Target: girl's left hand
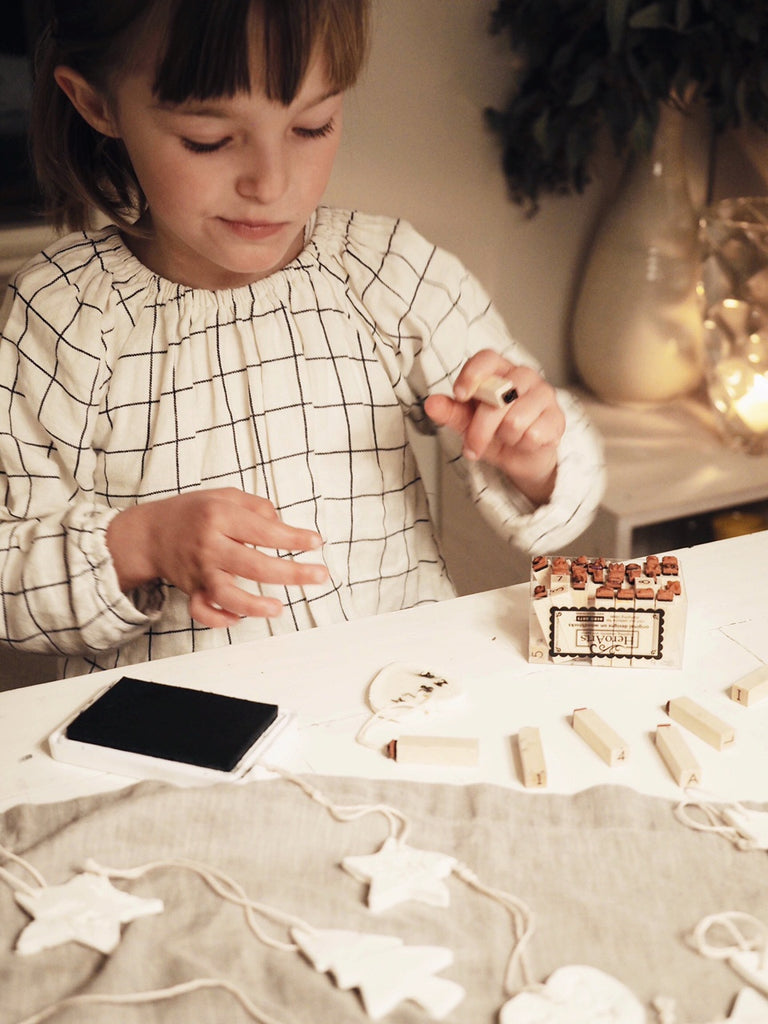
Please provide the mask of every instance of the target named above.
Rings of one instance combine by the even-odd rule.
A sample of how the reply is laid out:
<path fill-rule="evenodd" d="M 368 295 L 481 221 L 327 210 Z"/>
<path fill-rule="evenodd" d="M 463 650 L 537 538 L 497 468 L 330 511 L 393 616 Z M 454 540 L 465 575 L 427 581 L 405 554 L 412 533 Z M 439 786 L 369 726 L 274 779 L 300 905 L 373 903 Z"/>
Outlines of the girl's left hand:
<path fill-rule="evenodd" d="M 533 368 L 513 365 L 493 350 L 483 350 L 469 359 L 455 381 L 453 398 L 445 395 L 431 395 L 425 400 L 425 411 L 438 426 L 446 426 L 463 436 L 463 456 L 473 461 L 481 460 L 499 468 L 511 478 L 519 489 L 536 505 L 545 503 L 552 495 L 557 469 L 557 450 L 565 428 L 565 418 L 557 402 L 555 391 Z M 479 384 L 490 376 L 498 376 L 509 379 L 519 396 L 510 404 L 499 408 L 472 398 Z"/>

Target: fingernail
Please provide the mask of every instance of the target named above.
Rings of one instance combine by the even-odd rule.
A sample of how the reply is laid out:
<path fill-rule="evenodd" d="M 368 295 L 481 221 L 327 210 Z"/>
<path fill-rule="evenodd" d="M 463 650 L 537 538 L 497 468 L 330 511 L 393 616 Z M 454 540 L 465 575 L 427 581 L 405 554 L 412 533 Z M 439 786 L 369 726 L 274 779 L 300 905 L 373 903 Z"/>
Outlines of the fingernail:
<path fill-rule="evenodd" d="M 478 457 L 476 452 L 469 448 L 465 448 L 463 451 L 463 455 L 467 460 L 472 461 L 477 461 Z"/>

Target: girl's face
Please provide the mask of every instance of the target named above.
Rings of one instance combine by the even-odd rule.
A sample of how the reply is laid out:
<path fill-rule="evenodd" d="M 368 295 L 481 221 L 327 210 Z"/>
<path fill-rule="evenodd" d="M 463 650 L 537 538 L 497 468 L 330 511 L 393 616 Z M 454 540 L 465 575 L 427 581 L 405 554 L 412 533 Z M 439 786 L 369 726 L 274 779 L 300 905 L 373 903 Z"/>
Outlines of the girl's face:
<path fill-rule="evenodd" d="M 148 211 L 141 223 L 151 231 L 150 238 L 129 238 L 129 245 L 146 266 L 165 278 L 193 287 L 209 289 L 231 288 L 254 282 L 284 267 L 302 250 L 304 226 L 326 189 L 340 140 L 343 97 L 329 88 L 321 59 L 314 60 L 298 93 L 289 107 L 268 99 L 264 93 L 254 91 L 206 101 L 190 100 L 180 105 L 161 104 L 153 94 L 151 70 L 133 73 L 118 83 L 110 110 L 110 133 L 123 141 L 148 201 Z"/>

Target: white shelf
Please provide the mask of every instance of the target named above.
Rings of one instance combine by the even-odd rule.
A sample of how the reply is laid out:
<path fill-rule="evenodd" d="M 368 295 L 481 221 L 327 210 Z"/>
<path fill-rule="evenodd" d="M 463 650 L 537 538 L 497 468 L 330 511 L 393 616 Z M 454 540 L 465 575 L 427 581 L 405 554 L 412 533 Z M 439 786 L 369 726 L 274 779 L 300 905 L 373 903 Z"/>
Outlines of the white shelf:
<path fill-rule="evenodd" d="M 581 399 L 592 421 L 602 434 L 606 445 L 607 489 L 595 524 L 586 536 L 603 549 L 594 553 L 614 556 L 621 559 L 649 552 L 634 549 L 636 529 L 768 500 L 768 456 L 752 456 L 728 447 L 717 430 L 713 414 L 702 398 L 687 398 L 657 407 L 612 406 L 582 393 Z"/>

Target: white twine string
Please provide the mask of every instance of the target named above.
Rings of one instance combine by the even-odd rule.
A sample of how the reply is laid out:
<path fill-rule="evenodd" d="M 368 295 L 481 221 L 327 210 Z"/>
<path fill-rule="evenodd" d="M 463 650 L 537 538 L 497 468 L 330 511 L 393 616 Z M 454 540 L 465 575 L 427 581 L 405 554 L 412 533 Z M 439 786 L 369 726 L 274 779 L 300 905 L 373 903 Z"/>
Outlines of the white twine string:
<path fill-rule="evenodd" d="M 509 912 L 513 920 L 514 944 L 504 975 L 504 989 L 510 995 L 520 988 L 512 983 L 513 975 L 519 971 L 525 986 L 531 985 L 531 977 L 526 958 L 526 949 L 533 935 L 535 928 L 533 913 L 523 901 L 508 892 L 487 885 L 467 866 L 457 862 L 451 872 L 477 891 L 499 904 Z M 336 805 L 319 790 L 302 778 L 275 766 L 261 763 L 261 767 L 296 785 L 308 796 L 329 811 L 335 819 L 341 822 L 351 822 L 371 813 L 382 813 L 388 821 L 390 832 L 388 836 L 400 844 L 404 843 L 410 829 L 410 822 L 403 812 L 386 804 L 354 805 Z"/>
<path fill-rule="evenodd" d="M 380 743 L 372 743 L 368 741 L 367 734 L 374 725 L 380 722 L 388 722 L 397 723 L 411 712 L 419 708 L 430 699 L 431 694 L 415 694 L 412 698 L 392 703 L 372 712 L 357 732 L 355 740 L 358 744 L 377 750 L 381 745 Z"/>
<path fill-rule="evenodd" d="M 22 891 L 28 895 L 33 895 L 37 890 L 5 869 L 0 866 L 0 878 L 7 883 L 12 890 Z"/>
<path fill-rule="evenodd" d="M 504 990 L 507 995 L 512 995 L 521 988 L 512 980 L 516 973 L 522 980 L 523 986 L 529 989 L 532 985 L 532 979 L 526 956 L 528 947 L 535 930 L 535 921 L 533 913 L 524 902 L 503 890 L 490 887 L 483 883 L 468 866 L 461 864 L 454 865 L 453 873 L 471 887 L 507 909 L 512 918 L 513 925 L 514 945 L 507 962 L 503 980 Z"/>
<path fill-rule="evenodd" d="M 100 1005 L 137 1005 L 167 1000 L 203 989 L 221 989 L 230 993 L 234 997 L 257 1024 L 282 1024 L 277 1019 L 259 1010 L 238 986 L 223 979 L 198 978 L 166 988 L 138 993 L 118 994 L 81 994 L 63 998 L 24 1019 L 18 1024 L 40 1024 L 62 1010 L 75 1006 Z M 228 901 L 242 906 L 249 926 L 255 935 L 267 945 L 279 949 L 294 952 L 299 948 L 294 944 L 282 943 L 270 937 L 259 928 L 254 918 L 254 912 L 259 912 L 275 921 L 290 927 L 296 925 L 310 931 L 315 931 L 303 921 L 249 900 L 240 886 L 223 873 L 208 867 L 181 860 L 154 863 L 132 870 L 106 869 L 89 859 L 85 866 L 87 871 L 104 876 L 127 879 L 137 878 L 151 870 L 165 866 L 183 867 L 194 871 L 203 878 L 216 893 Z M 18 865 L 30 874 L 41 890 L 48 887 L 41 873 L 29 862 L 0 844 L 0 854 L 7 860 Z M 11 889 L 33 895 L 36 889 L 1 866 L 0 877 Z"/>
<path fill-rule="evenodd" d="M 100 1005 L 140 1005 L 168 1000 L 203 989 L 221 989 L 231 994 L 257 1024 L 282 1024 L 282 1022 L 258 1009 L 238 986 L 222 979 L 198 978 L 166 988 L 127 994 L 83 994 L 66 997 L 48 1006 L 19 1022 L 17 1024 L 40 1024 L 62 1010 L 77 1006 Z"/>
<path fill-rule="evenodd" d="M 84 866 L 87 871 L 112 879 L 135 880 L 153 871 L 165 868 L 177 868 L 195 873 L 219 896 L 226 901 L 243 908 L 247 924 L 256 938 L 267 946 L 286 952 L 295 952 L 299 949 L 296 944 L 275 939 L 262 930 L 255 918 L 255 914 L 259 914 L 277 924 L 290 928 L 294 927 L 314 934 L 317 930 L 297 916 L 288 914 L 269 906 L 250 899 L 240 885 L 223 872 L 211 867 L 181 858 L 156 860 L 131 869 L 122 869 L 104 866 L 92 859 L 87 859 Z"/>
<path fill-rule="evenodd" d="M 260 762 L 260 766 L 267 771 L 275 774 L 299 788 L 315 802 L 326 809 L 334 819 L 342 823 L 349 823 L 371 814 L 377 813 L 384 816 L 388 824 L 390 837 L 403 844 L 410 830 L 410 824 L 406 815 L 398 809 L 386 804 L 365 804 L 343 805 L 335 803 L 323 793 L 304 779 L 277 766 Z"/>
<path fill-rule="evenodd" d="M 674 811 L 675 815 L 681 823 L 694 830 L 719 835 L 726 839 L 739 849 L 744 850 L 753 850 L 762 848 L 755 840 L 746 836 L 724 816 L 724 810 L 731 808 L 740 813 L 749 814 L 748 809 L 738 802 L 727 804 L 708 803 L 701 799 L 691 797 L 682 801 L 676 806 Z M 691 816 L 688 811 L 694 807 L 703 814 L 706 820 L 702 821 Z"/>
<path fill-rule="evenodd" d="M 736 954 L 746 952 L 758 952 L 760 969 L 764 970 L 768 964 L 768 927 L 752 915 L 742 911 L 725 911 L 706 916 L 700 921 L 689 938 L 690 943 L 701 955 L 714 960 L 728 960 Z M 708 939 L 708 934 L 718 927 L 723 929 L 731 940 L 731 944 L 720 944 Z"/>
<path fill-rule="evenodd" d="M 194 872 L 221 898 L 243 909 L 248 927 L 257 939 L 269 947 L 288 952 L 298 952 L 297 944 L 274 939 L 261 928 L 255 918 L 256 913 L 277 924 L 315 934 L 317 930 L 299 918 L 250 899 L 239 884 L 218 869 L 181 858 L 154 861 L 131 869 L 107 867 L 90 858 L 84 863 L 85 870 L 104 877 L 127 880 L 139 878 L 152 871 L 172 867 Z M 509 995 L 520 988 L 513 983 L 513 976 L 518 972 L 525 988 L 535 988 L 526 959 L 527 948 L 535 930 L 533 913 L 524 902 L 510 893 L 487 885 L 465 864 L 456 863 L 451 872 L 472 888 L 496 902 L 509 912 L 513 922 L 514 944 L 505 969 L 504 988 Z M 262 763 L 262 768 L 297 786 L 311 799 L 327 810 L 334 819 L 342 823 L 352 822 L 370 814 L 380 814 L 386 819 L 390 839 L 404 845 L 411 824 L 403 812 L 387 804 L 338 805 L 303 778 L 276 766 Z M 204 987 L 221 987 L 232 993 L 259 1024 L 276 1024 L 259 1012 L 235 985 L 214 979 L 197 979 L 175 987 L 154 992 L 111 997 L 90 995 L 68 997 L 19 1024 L 37 1024 L 66 1006 L 98 1002 L 121 1004 L 147 1002 L 168 998 Z M 30 872 L 41 887 L 45 887 L 45 881 L 32 865 L 0 845 L 0 852 Z M 33 888 L 0 867 L 0 877 L 13 887 L 33 892 Z"/>
<path fill-rule="evenodd" d="M 674 812 L 680 822 L 693 830 L 721 835 L 736 845 L 743 839 L 736 829 L 725 822 L 715 805 L 707 804 L 697 800 L 690 799 L 682 801 L 675 807 Z M 691 807 L 699 810 L 704 816 L 706 820 L 702 821 L 688 814 Z"/>
<path fill-rule="evenodd" d="M 287 928 L 297 927 L 312 934 L 316 930 L 302 919 L 250 899 L 240 885 L 229 876 L 215 868 L 181 858 L 173 858 L 148 863 L 132 869 L 122 869 L 106 867 L 91 859 L 85 861 L 84 868 L 87 872 L 109 878 L 126 880 L 137 879 L 152 871 L 172 867 L 188 870 L 198 875 L 220 898 L 243 908 L 248 926 L 256 937 L 266 945 L 281 950 L 295 952 L 299 948 L 293 943 L 286 943 L 273 938 L 261 929 L 253 915 L 257 913 Z M 41 874 L 30 863 L 0 844 L 0 854 L 9 860 L 18 864 L 31 874 L 40 888 L 46 888 L 47 884 Z M 0 866 L 0 878 L 8 884 L 10 888 L 33 895 L 37 890 Z"/>
<path fill-rule="evenodd" d="M 11 862 L 17 864 L 30 874 L 40 888 L 46 888 L 46 882 L 44 878 L 32 864 L 0 844 L 0 856 Z M 0 877 L 12 888 L 31 894 L 35 892 L 34 888 L 4 868 L 0 865 Z"/>

